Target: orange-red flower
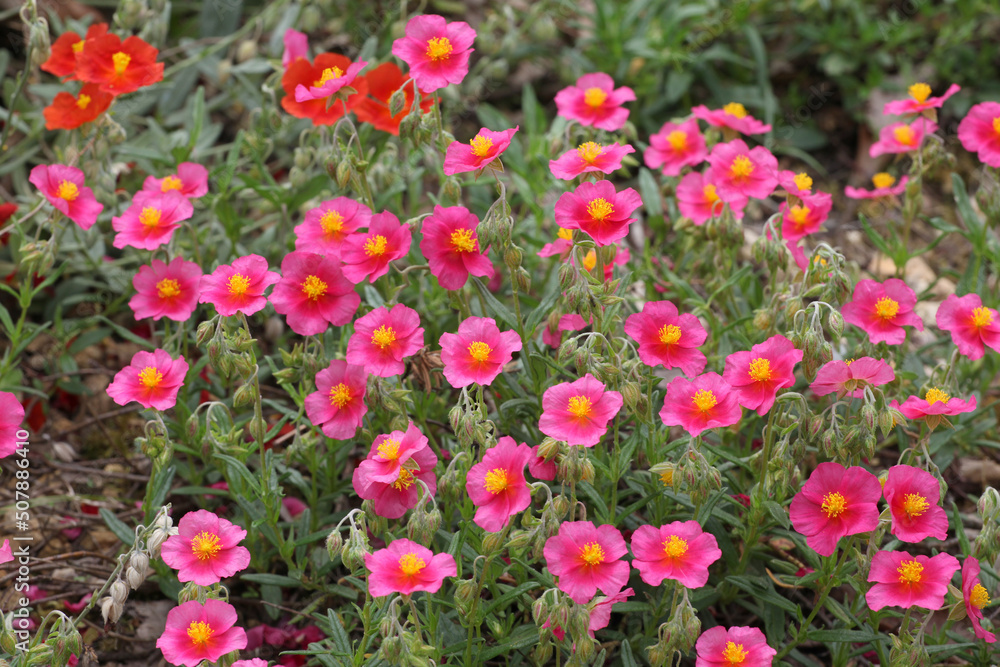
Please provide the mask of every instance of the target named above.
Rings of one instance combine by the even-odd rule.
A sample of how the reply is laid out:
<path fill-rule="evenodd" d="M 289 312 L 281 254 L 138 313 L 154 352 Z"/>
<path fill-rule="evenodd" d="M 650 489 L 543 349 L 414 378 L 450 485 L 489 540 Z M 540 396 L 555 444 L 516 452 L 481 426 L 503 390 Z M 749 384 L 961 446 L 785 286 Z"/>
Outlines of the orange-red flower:
<path fill-rule="evenodd" d="M 77 67 L 77 55 L 82 52 L 86 39 L 81 37 L 75 32 L 69 31 L 64 33 L 52 44 L 50 57 L 40 66 L 42 70 L 61 77 L 68 76 L 74 79 Z M 105 22 L 89 26 L 86 37 L 87 40 L 99 38 L 107 34 L 108 26 Z"/>
<path fill-rule="evenodd" d="M 102 91 L 116 95 L 133 92 L 141 87 L 151 85 L 163 79 L 164 64 L 156 62 L 159 51 L 139 37 L 131 36 L 123 41 L 115 34 L 107 34 L 100 37 L 86 40 L 78 58 L 76 77 L 83 81 L 99 84 Z"/>
<path fill-rule="evenodd" d="M 368 83 L 368 96 L 362 99 L 355 110 L 358 120 L 372 124 L 375 128 L 398 136 L 400 122 L 411 110 L 414 98 L 413 89 L 409 76 L 402 73 L 399 67 L 393 63 L 384 63 L 355 80 L 356 83 L 363 79 Z M 400 111 L 394 116 L 389 112 L 389 100 L 394 93 L 404 87 L 405 103 Z M 433 105 L 433 98 L 422 93 L 420 107 L 423 112 L 428 112 Z"/>
<path fill-rule="evenodd" d="M 59 129 L 73 130 L 85 123 L 94 121 L 110 107 L 114 95 L 101 91 L 99 85 L 95 83 L 88 83 L 83 86 L 78 95 L 74 95 L 68 92 L 58 92 L 51 105 L 45 108 L 43 112 L 46 122 L 46 129 L 52 130 Z"/>
<path fill-rule="evenodd" d="M 306 58 L 297 58 L 286 69 L 282 78 L 282 86 L 286 94 L 281 103 L 285 111 L 294 117 L 311 119 L 315 125 L 331 125 L 344 115 L 344 104 L 338 101 L 327 108 L 331 98 L 319 98 L 297 103 L 295 96 L 296 87 L 300 85 L 310 88 L 323 79 L 325 70 L 336 69 L 346 72 L 352 63 L 346 56 L 330 53 L 321 53 L 311 64 Z M 347 110 L 351 110 L 361 102 L 368 91 L 368 82 L 362 77 L 357 77 L 351 85 L 358 92 L 349 96 L 346 101 Z"/>

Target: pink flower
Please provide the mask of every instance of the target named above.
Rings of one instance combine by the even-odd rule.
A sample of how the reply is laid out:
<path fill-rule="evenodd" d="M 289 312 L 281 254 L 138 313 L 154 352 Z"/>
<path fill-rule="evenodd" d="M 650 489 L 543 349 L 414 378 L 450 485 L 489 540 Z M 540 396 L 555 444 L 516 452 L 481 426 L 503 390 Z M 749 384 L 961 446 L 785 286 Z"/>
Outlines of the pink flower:
<path fill-rule="evenodd" d="M 477 33 L 465 22 L 447 22 L 443 17 L 436 15 L 419 15 L 410 19 L 405 30 L 405 36 L 393 42 L 392 53 L 410 66 L 410 75 L 421 90 L 430 93 L 452 84 L 460 84 L 468 72 L 470 55 L 474 51 L 471 47 Z"/>
<path fill-rule="evenodd" d="M 668 384 L 663 407 L 658 415 L 666 426 L 680 426 L 694 438 L 704 431 L 713 428 L 732 426 L 741 420 L 742 412 L 738 400 L 738 393 L 716 373 L 710 372 L 698 376 L 690 380 L 684 377 L 676 377 Z"/>
<path fill-rule="evenodd" d="M 438 280 L 440 286 L 451 291 L 461 289 L 466 283 L 470 275 L 492 278 L 494 274 L 493 264 L 479 246 L 477 235 L 478 218 L 467 209 L 461 206 L 445 207 L 436 204 L 433 214 L 424 219 L 422 228 L 423 238 L 420 243 L 420 250 L 428 262 L 431 272 Z"/>
<path fill-rule="evenodd" d="M 360 304 L 360 296 L 355 291 L 353 283 L 344 276 L 340 266 L 335 259 L 304 251 L 294 251 L 285 256 L 281 264 L 282 276 L 271 293 L 270 300 L 277 313 L 286 315 L 288 325 L 294 332 L 304 336 L 320 334 L 327 330 L 330 325 L 340 327 L 350 322 Z"/>
<path fill-rule="evenodd" d="M 462 388 L 474 383 L 489 386 L 511 360 L 513 352 L 522 350 L 522 342 L 518 333 L 514 331 L 501 332 L 493 318 L 477 317 L 468 317 L 459 326 L 457 334 L 445 333 L 440 336 L 440 344 L 442 348 L 441 358 L 444 365 L 443 373 L 450 384 L 456 388 Z"/>
<path fill-rule="evenodd" d="M 915 83 L 909 87 L 908 92 L 911 98 L 887 102 L 884 107 L 883 115 L 897 115 L 918 114 L 928 109 L 940 108 L 947 99 L 961 90 L 960 86 L 953 83 L 941 97 L 930 97 L 932 91 L 931 87 L 924 83 Z"/>
<path fill-rule="evenodd" d="M 368 231 L 353 233 L 343 241 L 341 248 L 341 258 L 344 263 L 342 269 L 345 276 L 354 283 L 360 283 L 368 276 L 370 284 L 387 273 L 389 262 L 405 257 L 409 251 L 412 235 L 409 225 L 401 224 L 394 214 L 386 211 L 372 216 L 369 223 Z"/>
<path fill-rule="evenodd" d="M 598 129 L 616 131 L 624 127 L 629 115 L 629 110 L 622 107 L 625 102 L 633 101 L 637 98 L 630 87 L 622 87 L 615 89 L 612 77 L 604 73 L 593 73 L 581 76 L 574 85 L 561 90 L 554 96 L 559 116 L 579 122 L 582 126 L 592 126 Z"/>
<path fill-rule="evenodd" d="M 969 400 L 954 398 L 945 393 L 937 387 L 933 387 L 926 392 L 924 400 L 911 395 L 897 408 L 907 419 L 925 419 L 931 429 L 935 428 L 945 417 L 973 411 L 977 404 L 976 398 L 973 394 Z"/>
<path fill-rule="evenodd" d="M 13 554 L 9 539 L 5 539 L 0 547 L 0 564 L 3 564 L 14 561 L 15 558 Z"/>
<path fill-rule="evenodd" d="M 393 541 L 386 548 L 364 555 L 365 566 L 372 573 L 368 579 L 370 594 L 374 597 L 382 597 L 395 593 L 406 595 L 419 591 L 434 593 L 440 589 L 446 577 L 453 577 L 457 575 L 457 569 L 454 557 L 447 553 L 433 554 L 430 550 L 415 542 L 402 538 Z"/>
<path fill-rule="evenodd" d="M 817 372 L 816 378 L 810 387 L 817 396 L 821 396 L 836 392 L 839 399 L 846 395 L 855 398 L 863 398 L 865 386 L 881 386 L 893 381 L 895 377 L 894 371 L 885 360 L 863 357 L 855 360 L 826 362 Z"/>
<path fill-rule="evenodd" d="M 929 536 L 939 540 L 947 539 L 948 519 L 943 508 L 938 505 L 940 498 L 940 489 L 937 479 L 927 471 L 908 465 L 895 465 L 890 468 L 883 489 L 884 496 L 889 506 L 892 517 L 891 533 L 903 542 L 917 543 Z"/>
<path fill-rule="evenodd" d="M 585 376 L 573 382 L 564 382 L 547 388 L 542 397 L 543 413 L 539 422 L 539 428 L 544 434 L 571 445 L 596 446 L 607 431 L 607 424 L 620 411 L 624 400 L 619 392 L 605 389 L 605 385 L 588 372 Z"/>
<path fill-rule="evenodd" d="M 908 176 L 904 176 L 897 185 L 894 186 L 895 178 L 886 172 L 881 172 L 876 174 L 872 179 L 875 190 L 867 190 L 856 188 L 849 186 L 845 186 L 845 194 L 848 198 L 857 199 L 868 199 L 884 197 L 894 197 L 904 192 L 908 181 Z"/>
<path fill-rule="evenodd" d="M 960 123 L 958 127 L 958 136 L 964 148 L 971 152 L 976 152 L 979 160 L 985 164 L 1000 169 L 1000 102 L 983 102 L 972 107 Z"/>
<path fill-rule="evenodd" d="M 888 606 L 896 606 L 906 608 L 915 606 L 930 610 L 941 609 L 952 576 L 959 570 L 959 562 L 953 555 L 941 553 L 931 558 L 923 555 L 914 556 L 902 551 L 878 551 L 872 559 L 868 581 L 876 583 L 866 594 L 867 605 L 873 612 Z"/>
<path fill-rule="evenodd" d="M 760 134 L 770 132 L 772 128 L 770 124 L 765 124 L 749 115 L 743 104 L 736 102 L 730 102 L 721 109 L 715 110 L 709 110 L 705 105 L 699 105 L 692 108 L 692 115 L 696 118 L 704 121 L 712 126 L 732 129 L 745 135 Z"/>
<path fill-rule="evenodd" d="M 778 183 L 778 166 L 776 158 L 765 148 L 761 146 L 751 149 L 741 140 L 737 139 L 727 143 L 719 143 L 714 146 L 708 158 L 710 166 L 708 173 L 709 180 L 716 186 L 717 193 L 720 199 L 741 209 L 748 198 L 766 199 L 775 189 Z"/>
<path fill-rule="evenodd" d="M 711 218 L 720 216 L 727 203 L 737 219 L 742 219 L 746 199 L 740 199 L 730 202 L 724 202 L 719 198 L 715 184 L 709 181 L 708 175 L 695 172 L 691 172 L 683 177 L 677 187 L 676 194 L 678 207 L 682 215 L 690 219 L 697 226 L 701 226 Z"/>
<path fill-rule="evenodd" d="M 755 411 L 762 416 L 768 412 L 775 402 L 778 390 L 795 385 L 794 366 L 802 360 L 803 352 L 799 350 L 784 336 L 777 334 L 768 339 L 763 343 L 752 346 L 750 351 L 734 352 L 727 357 L 723 378 L 737 392 L 739 405 Z"/>
<path fill-rule="evenodd" d="M 468 144 L 455 140 L 448 146 L 443 165 L 443 170 L 446 175 L 451 175 L 485 169 L 491 165 L 509 146 L 513 136 L 518 130 L 518 126 L 512 129 L 495 132 L 483 127 Z"/>
<path fill-rule="evenodd" d="M 782 237 L 787 241 L 795 241 L 815 232 L 819 231 L 820 227 L 828 218 L 832 205 L 832 196 L 827 193 L 818 192 L 813 195 L 804 195 L 801 203 L 791 205 L 782 202 L 779 209 L 783 216 L 782 221 Z"/>
<path fill-rule="evenodd" d="M 716 626 L 702 633 L 695 645 L 697 655 L 695 667 L 770 667 L 777 652 L 766 643 L 766 637 L 758 628 L 742 626 L 727 628 Z"/>
<path fill-rule="evenodd" d="M 634 555 L 633 566 L 639 570 L 642 580 L 652 586 L 659 586 L 664 579 L 677 580 L 681 585 L 692 589 L 704 586 L 708 579 L 708 566 L 720 558 L 722 554 L 712 533 L 705 533 L 696 520 L 676 521 L 658 528 L 648 525 L 640 526 L 632 535 L 631 548 Z"/>
<path fill-rule="evenodd" d="M 650 145 L 644 154 L 644 161 L 647 167 L 654 170 L 661 167 L 665 176 L 677 176 L 685 166 L 694 166 L 703 162 L 708 154 L 704 138 L 701 134 L 696 120 L 692 118 L 680 124 L 666 122 L 657 133 L 650 137 Z"/>
<path fill-rule="evenodd" d="M 345 239 L 358 229 L 368 227 L 372 216 L 371 210 L 363 204 L 346 197 L 339 197 L 322 202 L 319 206 L 306 212 L 303 222 L 293 228 L 296 236 L 295 246 L 296 250 L 304 250 L 330 256 L 338 260 L 341 255 L 341 249 Z"/>
<path fill-rule="evenodd" d="M 639 343 L 638 353 L 641 361 L 648 366 L 654 367 L 662 364 L 666 369 L 679 368 L 688 376 L 699 375 L 704 369 L 707 361 L 705 355 L 697 348 L 706 341 L 708 333 L 693 314 L 679 314 L 676 306 L 670 301 L 648 302 L 644 304 L 641 312 L 629 315 L 625 322 L 624 332 Z"/>
<path fill-rule="evenodd" d="M 970 294 L 960 297 L 953 294 L 947 297 L 937 310 L 936 321 L 938 328 L 950 332 L 953 341 L 960 353 L 975 361 L 984 355 L 984 345 L 1000 353 L 1000 323 L 997 311 L 983 306 L 980 296 L 976 294 Z"/>
<path fill-rule="evenodd" d="M 297 85 L 294 93 L 295 101 L 299 103 L 307 102 L 312 100 L 329 98 L 337 93 L 343 88 L 351 86 L 360 71 L 366 66 L 368 62 L 360 61 L 352 63 L 347 67 L 346 71 L 334 66 L 328 67 L 323 70 L 320 78 L 307 87 L 301 83 Z"/>
<path fill-rule="evenodd" d="M 20 429 L 25 416 L 24 408 L 13 393 L 6 392 L 0 392 L 0 458 L 5 458 L 13 454 L 19 447 L 17 433 Z"/>
<path fill-rule="evenodd" d="M 938 128 L 934 122 L 921 117 L 909 124 L 902 122 L 893 123 L 885 127 L 880 131 L 879 140 L 870 146 L 869 155 L 874 158 L 884 154 L 894 154 L 911 152 L 920 148 L 925 136 L 932 133 Z"/>
<path fill-rule="evenodd" d="M 436 477 L 433 470 L 438 460 L 436 454 L 428 447 L 428 440 L 411 421 L 406 432 L 396 431 L 378 436 L 373 443 L 368 456 L 354 471 L 352 481 L 355 491 L 361 498 L 373 501 L 373 508 L 377 515 L 390 519 L 401 518 L 408 509 L 415 506 L 420 496 L 418 481 L 422 481 L 428 488 L 432 497 L 436 490 Z"/>
<path fill-rule="evenodd" d="M 474 518 L 475 523 L 486 531 L 497 532 L 509 523 L 514 515 L 531 505 L 531 494 L 524 476 L 524 467 L 532 457 L 532 450 L 525 444 L 518 445 L 512 437 L 500 437 L 495 446 L 486 450 L 482 461 L 472 466 L 467 474 L 466 491 L 477 509 Z"/>
<path fill-rule="evenodd" d="M 557 327 L 555 331 L 551 331 L 547 325 L 543 330 L 542 335 L 543 342 L 551 347 L 560 347 L 563 331 L 579 331 L 589 326 L 589 322 L 584 320 L 581 316 L 575 313 L 569 313 L 561 316 L 558 321 Z"/>
<path fill-rule="evenodd" d="M 287 69 L 290 64 L 298 58 L 304 58 L 308 59 L 308 51 L 309 49 L 308 38 L 306 34 L 291 28 L 287 28 L 283 38 L 284 49 L 282 59 L 282 65 L 283 69 Z"/>
<path fill-rule="evenodd" d="M 548 538 L 543 550 L 547 567 L 552 575 L 558 577 L 558 588 L 565 593 L 577 604 L 583 604 L 591 600 L 598 590 L 609 596 L 618 593 L 627 584 L 630 570 L 629 564 L 620 559 L 627 554 L 625 542 L 620 531 L 612 525 L 604 525 L 597 527 L 590 521 L 561 522 L 557 535 Z"/>
<path fill-rule="evenodd" d="M 598 172 L 605 174 L 610 174 L 620 169 L 624 156 L 635 152 L 634 148 L 627 144 L 621 147 L 617 142 L 606 146 L 589 140 L 574 149 L 566 152 L 558 159 L 549 161 L 550 170 L 557 179 L 570 180 L 585 173 Z"/>
<path fill-rule="evenodd" d="M 208 193 L 208 170 L 200 164 L 189 162 L 179 163 L 176 173 L 162 178 L 148 176 L 143 183 L 142 192 L 164 194 L 175 191 L 188 198 L 198 198 Z"/>
<path fill-rule="evenodd" d="M 245 315 L 251 315 L 263 309 L 267 302 L 264 292 L 269 286 L 279 281 L 281 277 L 277 272 L 269 271 L 266 258 L 253 254 L 238 258 L 230 265 L 220 265 L 212 274 L 204 276 L 201 280 L 201 292 L 198 303 L 212 303 L 221 316 L 232 316 L 239 312 Z"/>
<path fill-rule="evenodd" d="M 607 596 L 596 598 L 596 602 L 591 602 L 588 627 L 588 634 L 593 638 L 595 631 L 605 628 L 609 624 L 614 605 L 620 602 L 624 602 L 629 598 L 635 595 L 632 587 Z"/>
<path fill-rule="evenodd" d="M 269 667 L 266 660 L 259 658 L 254 658 L 252 659 L 239 660 L 233 663 L 232 667 Z"/>
<path fill-rule="evenodd" d="M 162 544 L 161 551 L 164 562 L 173 569 L 178 570 L 178 581 L 183 582 L 193 582 L 200 586 L 209 586 L 246 568 L 251 561 L 248 549 L 238 544 L 247 537 L 247 531 L 207 510 L 198 510 L 184 515 L 178 525 L 178 534 L 171 536 Z"/>
<path fill-rule="evenodd" d="M 403 373 L 406 367 L 402 360 L 418 351 L 423 345 L 424 329 L 419 326 L 420 320 L 416 311 L 402 304 L 396 304 L 390 309 L 384 306 L 374 310 L 354 322 L 354 333 L 349 340 L 346 352 L 346 359 L 348 363 L 364 367 L 365 372 L 381 377 L 389 377 Z"/>
<path fill-rule="evenodd" d="M 245 648 L 247 643 L 247 636 L 243 628 L 236 626 L 237 614 L 233 605 L 210 597 L 203 603 L 193 599 L 168 611 L 165 630 L 156 643 L 168 663 L 188 667 L 196 667 L 204 660 L 214 663 L 225 654 Z"/>
<path fill-rule="evenodd" d="M 104 206 L 97 202 L 91 189 L 84 186 L 85 180 L 83 172 L 75 167 L 58 164 L 35 166 L 30 173 L 29 182 L 36 186 L 53 206 L 71 220 L 77 223 L 83 230 L 87 230 L 94 225 Z"/>
<path fill-rule="evenodd" d="M 990 643 L 996 643 L 996 635 L 983 629 L 981 623 L 983 616 L 982 609 L 990 603 L 990 595 L 979 579 L 980 567 L 979 560 L 971 556 L 964 559 L 962 567 L 962 591 L 966 612 L 972 625 L 976 637 Z"/>
<path fill-rule="evenodd" d="M 844 304 L 841 309 L 844 320 L 866 331 L 872 344 L 884 342 L 890 345 L 902 344 L 906 338 L 905 326 L 912 326 L 923 332 L 924 324 L 914 311 L 917 295 L 901 280 L 893 278 L 880 283 L 870 279 L 861 280 L 855 285 L 852 301 Z"/>
<path fill-rule="evenodd" d="M 131 282 L 137 293 L 130 299 L 129 303 L 136 320 L 151 317 L 156 321 L 163 317 L 180 322 L 188 321 L 197 306 L 202 275 L 201 267 L 197 263 L 187 261 L 178 255 L 168 265 L 158 259 L 154 259 L 149 266 L 141 266 Z"/>
<path fill-rule="evenodd" d="M 367 410 L 365 399 L 368 375 L 362 367 L 349 364 L 343 360 L 333 360 L 327 368 L 318 372 L 315 379 L 316 391 L 307 396 L 304 403 L 308 419 L 315 425 L 321 426 L 323 433 L 330 438 L 340 440 L 352 438 L 362 423 Z"/>
<path fill-rule="evenodd" d="M 133 356 L 130 365 L 118 372 L 106 391 L 117 404 L 123 406 L 135 400 L 144 407 L 163 411 L 175 406 L 178 392 L 190 367 L 181 355 L 176 361 L 165 350 L 157 349 L 153 352 L 140 351 Z"/>
<path fill-rule="evenodd" d="M 528 462 L 529 473 L 536 479 L 550 481 L 554 480 L 557 472 L 557 466 L 554 459 L 547 460 L 538 454 L 539 445 L 531 448 L 532 456 Z"/>
<path fill-rule="evenodd" d="M 557 237 L 553 242 L 544 244 L 541 250 L 537 252 L 538 257 L 543 257 L 559 256 L 563 262 L 570 257 L 570 252 L 573 246 L 573 230 L 559 227 L 557 233 Z"/>
<path fill-rule="evenodd" d="M 555 205 L 555 220 L 560 227 L 566 229 L 580 229 L 592 237 L 597 246 L 602 247 L 613 243 L 628 235 L 629 225 L 636 220 L 629 216 L 643 203 L 639 195 L 632 187 L 618 192 L 610 181 L 603 180 L 595 182 L 583 182 L 572 192 L 563 193 Z"/>
<path fill-rule="evenodd" d="M 882 494 L 882 488 L 877 478 L 862 467 L 845 468 L 838 463 L 826 462 L 819 464 L 793 499 L 789 509 L 790 520 L 794 529 L 806 537 L 806 543 L 821 556 L 831 556 L 836 549 L 838 541 L 843 537 L 874 530 L 878 524 L 879 518 L 878 501 Z"/>
<path fill-rule="evenodd" d="M 113 244 L 117 248 L 131 247 L 148 250 L 154 250 L 170 241 L 175 230 L 181 227 L 179 223 L 190 218 L 193 214 L 193 206 L 187 198 L 175 191 L 164 193 L 147 193 L 140 191 L 133 199 L 132 203 L 121 216 L 112 218 L 112 227 L 117 232 Z"/>
<path fill-rule="evenodd" d="M 813 179 L 805 172 L 796 173 L 789 170 L 783 170 L 779 172 L 779 186 L 787 191 L 787 193 L 799 199 L 804 199 L 812 194 L 813 183 Z"/>

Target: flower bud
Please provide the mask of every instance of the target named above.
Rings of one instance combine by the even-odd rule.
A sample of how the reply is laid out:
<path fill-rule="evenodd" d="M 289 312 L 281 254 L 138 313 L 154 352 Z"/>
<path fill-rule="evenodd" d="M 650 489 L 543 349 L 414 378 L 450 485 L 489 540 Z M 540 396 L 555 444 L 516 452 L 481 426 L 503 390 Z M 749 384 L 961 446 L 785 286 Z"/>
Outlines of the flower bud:
<path fill-rule="evenodd" d="M 253 384 L 244 384 L 237 388 L 234 394 L 233 401 L 234 408 L 244 408 L 253 404 L 255 401 L 257 394 L 256 388 Z"/>
<path fill-rule="evenodd" d="M 978 502 L 978 510 L 985 523 L 994 517 L 1000 507 L 1000 494 L 994 487 L 988 486 L 983 492 Z"/>
<path fill-rule="evenodd" d="M 29 37 L 32 52 L 31 59 L 33 66 L 39 66 L 43 63 L 48 60 L 51 55 L 51 44 L 49 35 L 48 24 L 44 19 L 39 19 L 37 22 L 31 25 Z"/>
<path fill-rule="evenodd" d="M 399 659 L 402 653 L 403 646 L 400 638 L 396 636 L 391 636 L 383 638 L 380 650 L 384 659 L 389 663 L 394 665 L 399 663 Z"/>
<path fill-rule="evenodd" d="M 482 540 L 482 545 L 481 553 L 487 557 L 499 553 L 503 546 L 503 533 L 487 533 Z"/>
<path fill-rule="evenodd" d="M 442 186 L 442 192 L 445 198 L 453 202 L 460 202 L 462 191 L 459 180 L 452 176 L 446 178 Z M 477 234 L 479 242 L 480 249 L 489 245 L 488 238 L 484 239 L 482 235 Z M 486 225 L 480 225 L 481 228 Z"/>
<path fill-rule="evenodd" d="M 330 558 L 332 561 L 341 552 L 344 542 L 343 538 L 338 528 L 334 528 L 328 536 L 326 542 L 326 548 Z"/>
<path fill-rule="evenodd" d="M 871 403 L 867 403 L 862 406 L 860 413 L 861 417 L 861 421 L 866 431 L 870 433 L 875 431 L 877 423 L 878 416 L 875 408 Z"/>
<path fill-rule="evenodd" d="M 350 181 L 353 174 L 353 168 L 349 159 L 343 159 L 337 164 L 335 174 L 335 180 L 340 188 L 345 188 Z"/>
<path fill-rule="evenodd" d="M 517 270 L 516 269 L 521 266 L 522 258 L 522 251 L 515 245 L 510 246 L 504 254 L 504 262 L 511 271 Z"/>
<path fill-rule="evenodd" d="M 827 320 L 828 327 L 835 338 L 839 338 L 842 336 L 845 324 L 843 317 L 839 311 L 831 311 L 828 317 L 828 322 Z"/>
<path fill-rule="evenodd" d="M 513 273 L 512 277 L 514 284 L 520 292 L 529 292 L 531 288 L 531 278 L 529 273 L 522 267 L 518 267 Z"/>
<path fill-rule="evenodd" d="M 589 458 L 582 460 L 580 475 L 580 480 L 585 482 L 592 483 L 595 478 L 595 469 L 593 464 Z"/>
<path fill-rule="evenodd" d="M 110 596 L 116 604 L 121 605 L 125 602 L 128 596 L 129 588 L 124 582 L 119 579 L 113 582 L 109 590 L 109 594 Z"/>

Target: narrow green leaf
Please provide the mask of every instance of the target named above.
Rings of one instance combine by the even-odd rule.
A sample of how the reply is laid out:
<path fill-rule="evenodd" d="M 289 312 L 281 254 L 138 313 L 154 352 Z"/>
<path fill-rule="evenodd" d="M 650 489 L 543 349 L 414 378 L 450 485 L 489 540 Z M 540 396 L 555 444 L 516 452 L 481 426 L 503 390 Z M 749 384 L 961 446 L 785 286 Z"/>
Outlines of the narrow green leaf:
<path fill-rule="evenodd" d="M 99 513 L 111 531 L 126 545 L 132 545 L 135 540 L 135 535 L 134 530 L 115 516 L 111 511 L 106 508 L 100 508 Z"/>

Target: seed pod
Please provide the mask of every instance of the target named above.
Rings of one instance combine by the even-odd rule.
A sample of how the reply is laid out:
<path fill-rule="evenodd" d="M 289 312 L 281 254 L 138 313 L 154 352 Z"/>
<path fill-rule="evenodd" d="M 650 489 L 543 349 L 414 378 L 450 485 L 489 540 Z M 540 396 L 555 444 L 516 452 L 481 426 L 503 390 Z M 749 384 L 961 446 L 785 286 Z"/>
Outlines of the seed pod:
<path fill-rule="evenodd" d="M 129 588 L 122 580 L 119 579 L 113 582 L 109 590 L 109 595 L 116 604 L 121 605 L 125 602 L 128 596 Z"/>

